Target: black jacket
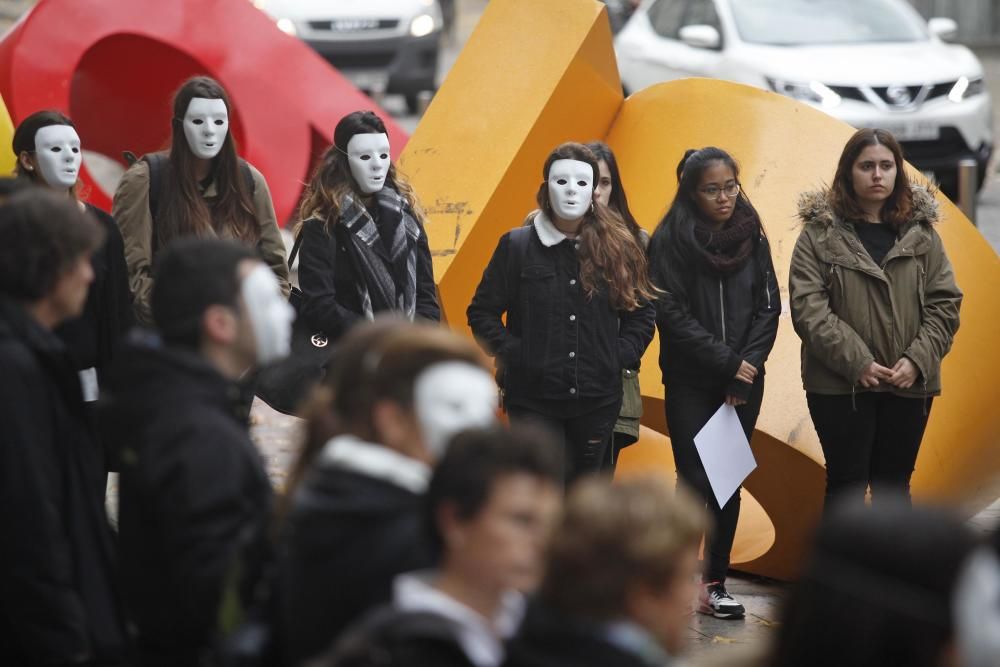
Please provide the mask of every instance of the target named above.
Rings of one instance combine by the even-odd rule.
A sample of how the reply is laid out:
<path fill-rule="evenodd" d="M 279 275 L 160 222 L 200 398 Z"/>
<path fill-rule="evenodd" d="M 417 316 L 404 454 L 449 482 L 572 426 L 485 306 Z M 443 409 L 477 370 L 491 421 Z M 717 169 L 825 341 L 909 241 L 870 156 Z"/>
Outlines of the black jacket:
<path fill-rule="evenodd" d="M 121 563 L 127 610 L 137 630 L 137 664 L 142 665 L 193 665 L 211 650 L 218 633 L 230 629 L 220 612 L 232 603 L 247 608 L 269 556 L 266 534 L 272 492 L 263 465 L 241 418 L 238 388 L 193 352 L 163 347 L 150 333 L 140 340 L 138 330 L 122 348 L 110 378 L 100 417 L 113 427 L 111 444 L 121 455 L 119 531 Z"/>
<path fill-rule="evenodd" d="M 458 641 L 458 631 L 452 621 L 435 613 L 399 611 L 391 607 L 384 607 L 373 612 L 362 621 L 348 629 L 337 643 L 326 664 L 336 667 L 474 667 Z"/>
<path fill-rule="evenodd" d="M 700 259 L 693 259 L 687 266 L 675 268 L 676 281 L 667 280 L 663 258 L 650 257 L 651 274 L 654 284 L 666 291 L 657 302 L 657 325 L 660 336 L 660 365 L 665 386 L 674 381 L 705 388 L 717 388 L 744 399 L 750 394 L 751 386 L 734 379 L 743 359 L 758 369 L 757 381 L 762 382 L 765 362 L 775 341 L 781 307 L 780 296 L 767 239 L 761 235 L 753 253 L 740 269 L 726 276 L 710 271 Z"/>
<path fill-rule="evenodd" d="M 615 645 L 603 638 L 599 627 L 561 615 L 534 604 L 530 609 L 518 634 L 507 646 L 507 656 L 502 667 L 666 667 L 667 663 L 661 662 L 653 663 L 636 654 Z"/>
<path fill-rule="evenodd" d="M 0 555 L 0 664 L 17 666 L 76 662 L 87 659 L 113 663 L 123 656 L 124 633 L 117 593 L 112 536 L 104 512 L 103 463 L 96 448 L 84 410 L 78 376 L 62 341 L 33 321 L 24 309 L 0 296 Z"/>
<path fill-rule="evenodd" d="M 333 225 L 333 233 L 328 233 L 323 219 L 313 217 L 303 222 L 299 255 L 298 280 L 304 297 L 300 315 L 312 327 L 323 332 L 332 340 L 339 338 L 355 323 L 365 317 L 357 287 L 362 279 L 353 256 L 352 246 L 346 235 L 350 233 L 341 225 Z M 433 266 L 426 233 L 421 233 L 417 249 L 416 317 L 440 322 L 441 316 L 433 273 Z"/>
<path fill-rule="evenodd" d="M 349 625 L 361 619 L 364 613 L 391 600 L 393 579 L 399 574 L 432 566 L 435 560 L 423 522 L 421 497 L 389 482 L 320 462 L 310 472 L 296 491 L 280 546 L 279 578 L 283 608 L 281 637 L 288 667 L 296 667 L 304 660 L 325 651 Z"/>
<path fill-rule="evenodd" d="M 604 288 L 588 299 L 580 282 L 575 240 L 565 239 L 553 245 L 545 245 L 535 227 L 523 230 L 530 235 L 520 257 L 510 232 L 502 236 L 467 311 L 468 323 L 481 346 L 497 360 L 507 396 L 534 399 L 602 398 L 621 393 L 621 368 L 638 368 L 641 358 L 654 333 L 655 309 L 647 305 L 633 311 L 619 311 L 613 307 Z M 507 313 L 506 325 L 501 317 Z"/>
<path fill-rule="evenodd" d="M 66 344 L 78 370 L 96 367 L 100 376 L 108 369 L 115 350 L 124 334 L 134 323 L 127 267 L 124 254 L 124 244 L 118 226 L 109 214 L 88 204 L 87 209 L 99 222 L 105 233 L 105 242 L 92 257 L 94 279 L 90 286 L 83 314 L 59 327 L 55 332 Z"/>

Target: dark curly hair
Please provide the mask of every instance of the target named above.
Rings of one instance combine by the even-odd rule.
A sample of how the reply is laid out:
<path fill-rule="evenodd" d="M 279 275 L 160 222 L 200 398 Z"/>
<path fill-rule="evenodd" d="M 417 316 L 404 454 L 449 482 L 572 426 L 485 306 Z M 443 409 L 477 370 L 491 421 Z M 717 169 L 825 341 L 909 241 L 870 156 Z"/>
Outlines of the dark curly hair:
<path fill-rule="evenodd" d="M 74 200 L 42 188 L 31 188 L 12 195 L 0 204 L 0 293 L 17 301 L 29 303 L 39 301 L 51 292 L 59 278 L 83 256 L 91 255 L 103 242 L 104 232 L 94 218 L 85 214 Z"/>

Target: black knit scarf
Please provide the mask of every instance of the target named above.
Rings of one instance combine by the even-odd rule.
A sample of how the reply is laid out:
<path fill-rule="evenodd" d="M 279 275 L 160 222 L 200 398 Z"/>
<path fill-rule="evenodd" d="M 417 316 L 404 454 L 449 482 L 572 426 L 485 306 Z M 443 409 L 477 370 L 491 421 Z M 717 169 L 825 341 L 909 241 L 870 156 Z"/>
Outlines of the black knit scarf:
<path fill-rule="evenodd" d="M 732 216 L 721 229 L 713 229 L 699 220 L 695 226 L 694 233 L 702 258 L 711 269 L 720 274 L 727 275 L 739 270 L 753 251 L 753 244 L 760 225 L 759 218 L 751 207 L 737 205 Z"/>

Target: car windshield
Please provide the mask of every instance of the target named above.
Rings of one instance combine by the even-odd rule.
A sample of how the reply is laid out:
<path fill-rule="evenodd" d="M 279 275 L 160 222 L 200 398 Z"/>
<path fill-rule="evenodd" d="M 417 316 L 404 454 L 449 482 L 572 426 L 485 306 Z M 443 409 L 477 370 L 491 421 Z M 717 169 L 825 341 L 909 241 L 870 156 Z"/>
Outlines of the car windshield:
<path fill-rule="evenodd" d="M 928 40 L 927 28 L 917 13 L 900 0 L 732 0 L 731 5 L 739 34 L 744 42 L 783 46 L 826 44 L 846 44 L 880 42 L 914 42 Z"/>

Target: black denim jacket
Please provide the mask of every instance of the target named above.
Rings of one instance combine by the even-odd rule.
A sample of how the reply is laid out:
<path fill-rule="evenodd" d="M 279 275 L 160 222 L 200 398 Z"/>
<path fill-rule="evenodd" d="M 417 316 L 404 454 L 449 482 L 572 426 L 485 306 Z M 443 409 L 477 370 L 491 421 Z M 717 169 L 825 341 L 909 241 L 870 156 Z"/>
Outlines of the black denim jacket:
<path fill-rule="evenodd" d="M 606 397 L 621 393 L 621 369 L 636 368 L 654 333 L 655 310 L 650 304 L 633 311 L 618 311 L 611 303 L 605 289 L 600 289 L 589 299 L 580 282 L 577 242 L 563 237 L 546 218 L 536 222 L 521 258 L 512 257 L 511 231 L 501 238 L 467 311 L 468 322 L 480 345 L 491 355 L 497 358 L 501 381 L 508 396 L 541 399 L 564 399 Z"/>

